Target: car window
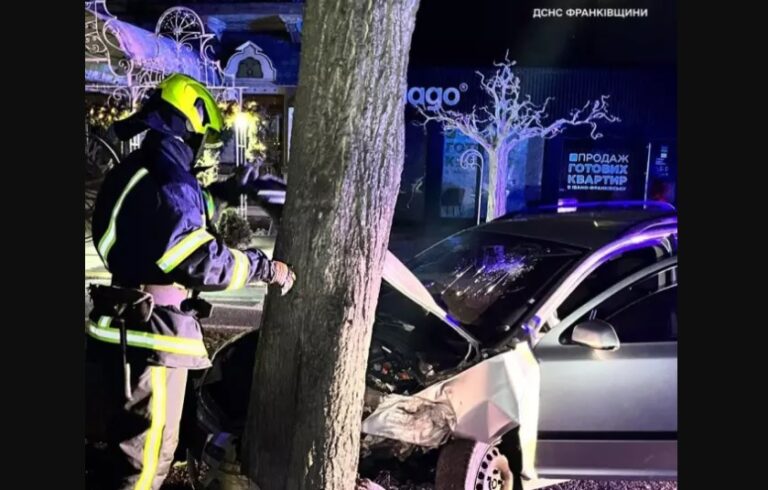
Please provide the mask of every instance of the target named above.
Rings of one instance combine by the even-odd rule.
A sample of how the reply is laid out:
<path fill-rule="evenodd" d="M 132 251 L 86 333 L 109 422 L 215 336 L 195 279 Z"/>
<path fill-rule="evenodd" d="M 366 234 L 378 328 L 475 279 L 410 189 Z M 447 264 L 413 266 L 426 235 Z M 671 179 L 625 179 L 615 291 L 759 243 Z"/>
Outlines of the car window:
<path fill-rule="evenodd" d="M 566 340 L 570 339 L 570 332 L 576 324 L 589 319 L 598 319 L 606 321 L 612 325 L 617 332 L 620 342 L 625 343 L 676 341 L 678 328 L 677 307 L 677 265 L 643 279 L 617 292 L 573 323 L 564 336 Z"/>
<path fill-rule="evenodd" d="M 659 261 L 669 256 L 662 247 L 654 246 L 630 250 L 615 257 L 601 265 L 588 275 L 558 308 L 558 317 L 564 319 L 585 303 L 611 286 L 634 273 Z"/>
<path fill-rule="evenodd" d="M 529 311 L 546 288 L 565 274 L 570 267 L 583 256 L 583 251 L 569 246 L 525 237 L 499 233 L 476 227 L 446 239 L 414 258 L 409 264 L 409 269 L 422 283 L 438 305 L 445 309 L 450 316 L 483 344 L 497 342 L 507 335 L 511 325 L 515 324 Z M 379 310 L 390 312 L 396 316 L 404 307 L 398 304 L 392 305 L 382 295 Z"/>
<path fill-rule="evenodd" d="M 651 293 L 620 309 L 613 314 L 606 317 L 607 321 L 615 327 L 621 343 L 660 342 L 677 340 L 677 286 L 673 285 L 665 289 Z"/>

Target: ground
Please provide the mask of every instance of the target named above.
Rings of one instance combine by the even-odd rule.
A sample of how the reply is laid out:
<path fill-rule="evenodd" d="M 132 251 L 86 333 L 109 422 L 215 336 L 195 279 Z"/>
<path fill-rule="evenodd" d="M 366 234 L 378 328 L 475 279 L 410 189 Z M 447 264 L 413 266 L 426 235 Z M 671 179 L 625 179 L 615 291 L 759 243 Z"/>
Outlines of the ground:
<path fill-rule="evenodd" d="M 677 490 L 677 482 L 620 481 L 570 481 L 543 488 L 546 490 Z M 183 464 L 179 464 L 172 469 L 172 473 L 166 481 L 161 490 L 192 490 L 186 474 L 186 469 Z M 406 490 L 406 487 L 397 487 L 393 486 L 385 489 L 388 490 Z M 407 490 L 431 490 L 431 488 L 419 488 L 407 487 Z"/>

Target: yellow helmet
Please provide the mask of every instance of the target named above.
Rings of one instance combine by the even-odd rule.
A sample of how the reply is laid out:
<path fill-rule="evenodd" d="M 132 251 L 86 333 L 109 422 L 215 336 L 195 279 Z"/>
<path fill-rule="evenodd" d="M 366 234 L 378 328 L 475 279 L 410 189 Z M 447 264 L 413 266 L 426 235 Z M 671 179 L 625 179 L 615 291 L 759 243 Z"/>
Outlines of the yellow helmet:
<path fill-rule="evenodd" d="M 223 127 L 223 118 L 214 98 L 204 85 L 189 76 L 179 73 L 175 73 L 164 79 L 157 87 L 160 94 L 160 98 L 181 112 L 188 119 L 190 131 L 204 136 L 209 130 L 220 133 Z"/>
<path fill-rule="evenodd" d="M 223 118 L 214 98 L 204 85 L 189 76 L 179 73 L 175 73 L 162 80 L 142 105 L 139 110 L 124 119 L 115 121 L 113 128 L 117 137 L 122 140 L 127 140 L 147 129 L 152 128 L 158 131 L 173 134 L 175 130 L 167 118 L 154 115 L 162 110 L 162 105 L 158 102 L 163 101 L 166 105 L 175 109 L 183 119 L 187 130 L 191 133 L 201 136 L 203 141 L 216 140 L 223 128 Z"/>

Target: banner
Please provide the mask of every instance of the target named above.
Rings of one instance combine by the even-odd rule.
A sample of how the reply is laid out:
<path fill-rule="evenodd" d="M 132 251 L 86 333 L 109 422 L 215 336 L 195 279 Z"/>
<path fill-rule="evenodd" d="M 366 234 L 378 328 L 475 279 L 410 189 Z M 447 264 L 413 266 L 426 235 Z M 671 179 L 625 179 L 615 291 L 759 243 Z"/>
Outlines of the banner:
<path fill-rule="evenodd" d="M 579 201 L 642 200 L 645 186 L 645 173 L 647 162 L 647 152 L 625 143 L 596 140 L 565 140 L 564 145 L 563 158 L 560 163 L 559 198 L 574 198 Z"/>

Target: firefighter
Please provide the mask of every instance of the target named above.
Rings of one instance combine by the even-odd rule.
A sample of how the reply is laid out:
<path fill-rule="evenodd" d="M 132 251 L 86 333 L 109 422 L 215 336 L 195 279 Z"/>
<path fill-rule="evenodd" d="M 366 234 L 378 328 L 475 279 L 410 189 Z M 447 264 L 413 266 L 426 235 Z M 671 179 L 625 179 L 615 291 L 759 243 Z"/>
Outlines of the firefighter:
<path fill-rule="evenodd" d="M 105 431 L 109 459 L 98 488 L 147 490 L 160 488 L 169 471 L 177 444 L 188 370 L 205 369 L 211 365 L 202 338 L 200 319 L 210 313 L 210 305 L 199 297 L 198 292 L 238 289 L 255 280 L 280 286 L 283 295 L 290 290 L 296 277 L 287 264 L 268 258 L 260 249 L 239 250 L 227 247 L 212 227 L 213 196 L 202 188 L 195 176 L 204 145 L 213 141 L 222 129 L 222 117 L 214 99 L 202 84 L 183 74 L 173 74 L 162 81 L 138 112 L 113 125 L 114 134 L 124 141 L 146 130 L 141 146 L 107 174 L 96 201 L 92 224 L 94 245 L 112 277 L 111 286 L 91 286 L 90 291 L 94 306 L 88 317 L 86 347 L 92 411 L 89 416 L 100 417 Z M 239 187 L 249 185 L 250 173 L 236 175 L 222 187 L 222 200 L 232 201 Z"/>

